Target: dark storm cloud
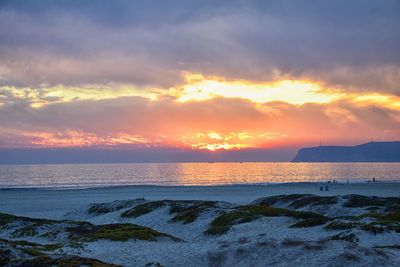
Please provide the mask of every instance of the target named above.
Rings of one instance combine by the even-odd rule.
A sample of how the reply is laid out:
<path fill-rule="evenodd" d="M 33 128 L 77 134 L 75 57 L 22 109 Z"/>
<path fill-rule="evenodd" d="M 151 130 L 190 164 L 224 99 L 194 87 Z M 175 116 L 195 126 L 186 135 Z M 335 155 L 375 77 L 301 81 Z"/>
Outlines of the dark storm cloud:
<path fill-rule="evenodd" d="M 74 84 L 119 82 L 167 87 L 181 82 L 181 70 L 234 78 L 242 78 L 254 80 L 269 80 L 280 77 L 311 78 L 353 90 L 376 90 L 399 94 L 400 71 L 400 15 L 400 2 L 395 0 L 379 1 L 368 0 L 346 1 L 149 1 L 0 1 L 0 83 L 4 85 L 29 86 L 39 86 L 43 84 Z"/>

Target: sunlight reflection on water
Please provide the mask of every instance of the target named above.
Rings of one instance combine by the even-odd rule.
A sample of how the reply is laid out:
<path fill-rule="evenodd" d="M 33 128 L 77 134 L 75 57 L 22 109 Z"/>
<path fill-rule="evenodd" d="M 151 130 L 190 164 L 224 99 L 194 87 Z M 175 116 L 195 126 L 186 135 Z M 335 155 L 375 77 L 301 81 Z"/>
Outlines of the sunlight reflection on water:
<path fill-rule="evenodd" d="M 312 182 L 332 180 L 343 181 L 365 181 L 370 180 L 374 177 L 380 180 L 400 180 L 400 163 L 143 163 L 137 164 L 78 164 L 48 165 L 0 165 L 0 187 L 83 187 L 117 185 L 212 185 L 235 184 L 278 183 L 287 182 Z"/>

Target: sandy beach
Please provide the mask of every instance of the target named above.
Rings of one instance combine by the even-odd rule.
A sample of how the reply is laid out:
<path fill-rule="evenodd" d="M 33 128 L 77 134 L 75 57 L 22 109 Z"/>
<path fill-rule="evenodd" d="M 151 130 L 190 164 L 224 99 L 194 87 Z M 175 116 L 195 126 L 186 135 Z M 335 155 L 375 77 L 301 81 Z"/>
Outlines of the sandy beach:
<path fill-rule="evenodd" d="M 25 259 L 32 261 L 43 260 L 45 256 L 50 263 L 56 259 L 60 261 L 76 260 L 80 262 L 99 261 L 110 266 L 254 266 L 276 265 L 317 266 L 323 265 L 334 266 L 394 266 L 399 264 L 400 228 L 398 214 L 400 203 L 400 183 L 378 182 L 374 183 L 293 183 L 289 184 L 179 187 L 161 186 L 135 186 L 77 189 L 0 189 L 0 247 L 1 251 L 10 251 L 5 257 L 12 261 Z M 28 248 L 43 258 L 26 254 Z M 320 191 L 320 186 L 329 186 L 329 191 Z"/>
<path fill-rule="evenodd" d="M 240 185 L 218 186 L 122 186 L 79 189 L 45 189 L 41 188 L 23 189 L 0 189 L 0 212 L 6 212 L 26 216 L 43 216 L 51 218 L 57 218 L 69 211 L 93 203 L 140 198 L 144 198 L 148 200 L 160 200 L 164 199 L 177 200 L 199 200 L 222 201 L 230 202 L 238 204 L 245 204 L 258 198 L 276 195 L 297 194 L 311 194 L 323 196 L 356 194 L 370 196 L 393 197 L 400 196 L 400 183 L 384 182 L 368 183 L 363 183 L 288 183 L 264 185 Z M 320 186 L 325 186 L 329 186 L 329 191 L 320 191 Z"/>

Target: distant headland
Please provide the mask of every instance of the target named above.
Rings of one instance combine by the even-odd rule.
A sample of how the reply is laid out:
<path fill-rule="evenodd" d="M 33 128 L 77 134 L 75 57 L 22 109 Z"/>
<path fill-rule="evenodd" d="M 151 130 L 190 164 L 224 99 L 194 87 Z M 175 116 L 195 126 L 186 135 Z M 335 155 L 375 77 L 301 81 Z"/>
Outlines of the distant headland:
<path fill-rule="evenodd" d="M 300 149 L 292 162 L 400 162 L 400 141 L 392 141 L 390 142 L 371 142 L 354 146 L 324 146 L 304 148 Z"/>

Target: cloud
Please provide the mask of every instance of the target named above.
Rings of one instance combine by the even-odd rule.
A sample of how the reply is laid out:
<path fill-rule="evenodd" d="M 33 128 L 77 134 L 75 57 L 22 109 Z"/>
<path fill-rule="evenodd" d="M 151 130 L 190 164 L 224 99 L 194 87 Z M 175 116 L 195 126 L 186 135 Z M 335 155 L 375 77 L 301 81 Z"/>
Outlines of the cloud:
<path fill-rule="evenodd" d="M 39 109 L 28 106 L 24 103 L 17 104 L 0 108 L 0 119 L 2 127 L 9 131 L 0 131 L 2 140 L 12 140 L 9 135 L 15 135 L 18 141 L 25 135 L 26 146 L 32 143 L 40 144 L 40 138 L 59 145 L 68 140 L 87 140 L 86 145 L 92 140 L 94 145 L 109 145 L 122 143 L 130 139 L 132 144 L 152 144 L 157 146 L 200 147 L 202 143 L 210 143 L 216 146 L 223 144 L 260 147 L 286 146 L 312 143 L 320 140 L 336 143 L 344 142 L 346 143 L 366 141 L 371 137 L 378 139 L 394 139 L 399 136 L 400 111 L 372 104 L 359 105 L 345 100 L 322 104 L 312 103 L 297 105 L 281 102 L 271 102 L 263 104 L 256 104 L 247 100 L 218 98 L 205 101 L 180 103 L 168 98 L 163 98 L 156 101 L 141 97 L 119 97 L 121 98 L 98 100 L 81 100 L 49 104 Z M 212 133 L 219 135 L 221 139 L 210 138 Z M 242 139 L 245 135 L 250 139 Z"/>
<path fill-rule="evenodd" d="M 295 1 L 170 1 L 118 1 L 111 4 L 107 1 L 40 1 L 28 4 L 24 1 L 3 1 L 0 10 L 0 55 L 2 59 L 0 66 L 0 83 L 4 85 L 39 87 L 44 84 L 51 85 L 75 85 L 113 82 L 155 86 L 166 88 L 182 82 L 181 71 L 186 71 L 226 77 L 263 81 L 270 81 L 286 77 L 297 78 L 303 77 L 346 87 L 350 90 L 376 90 L 398 94 L 400 56 L 397 50 L 400 45 L 399 13 L 400 5 L 398 1 L 337 1 L 333 2 Z"/>
<path fill-rule="evenodd" d="M 243 1 L 177 1 L 59 1 L 41 0 L 35 1 L 3 0 L 0 4 L 0 146 L 13 146 L 46 145 L 46 141 L 62 144 L 82 144 L 86 139 L 91 144 L 109 145 L 131 140 L 131 144 L 166 146 L 200 146 L 211 143 L 216 148 L 228 145 L 265 147 L 294 145 L 312 143 L 320 140 L 333 143 L 366 141 L 371 137 L 378 139 L 395 139 L 399 137 L 400 55 L 397 50 L 400 45 L 400 2 L 394 0 L 380 1 L 367 0 L 345 1 Z M 267 94 L 263 88 L 247 87 L 232 90 L 231 86 L 236 80 L 252 84 L 277 84 L 285 80 L 293 82 L 305 81 L 318 86 L 321 98 L 310 100 L 317 93 L 304 86 L 305 102 L 289 90 L 276 95 Z M 198 73 L 206 77 L 217 77 L 230 85 L 222 90 L 206 88 L 202 83 L 184 98 L 187 73 Z M 212 133 L 219 134 L 220 141 L 209 137 Z M 250 136 L 244 141 L 240 136 Z M 208 97 L 199 99 L 203 93 Z"/>

